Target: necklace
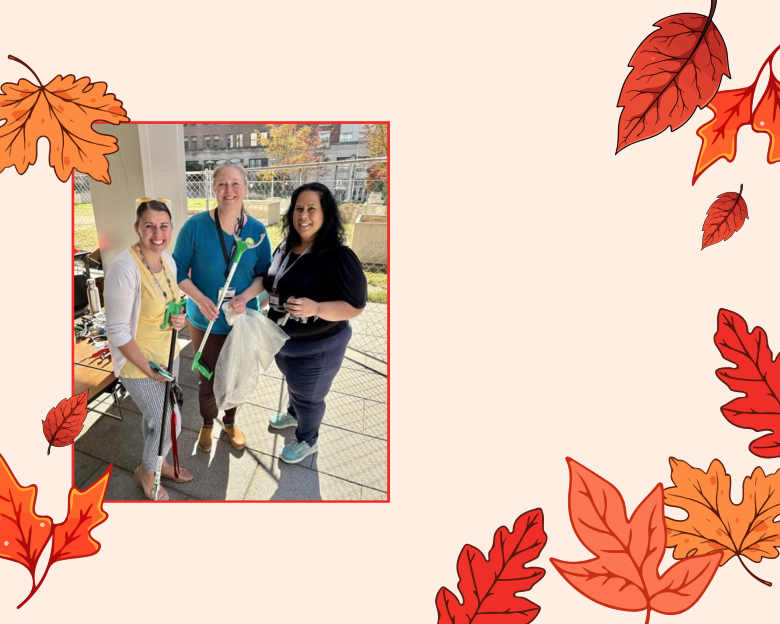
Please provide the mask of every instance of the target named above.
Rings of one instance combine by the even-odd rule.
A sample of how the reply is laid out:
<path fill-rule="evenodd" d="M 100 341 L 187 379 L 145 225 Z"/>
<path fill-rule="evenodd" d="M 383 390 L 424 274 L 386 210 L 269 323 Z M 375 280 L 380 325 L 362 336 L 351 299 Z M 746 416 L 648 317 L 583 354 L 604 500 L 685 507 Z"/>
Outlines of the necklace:
<path fill-rule="evenodd" d="M 163 295 L 167 305 L 168 301 L 168 296 L 167 294 L 160 284 L 155 275 L 152 271 L 141 249 L 140 244 L 136 244 L 135 248 L 139 254 L 143 264 L 149 271 L 152 276 L 155 283 Z M 160 260 L 163 273 L 166 279 L 168 286 L 171 291 L 171 297 L 173 297 L 173 288 L 166 270 L 164 261 L 161 256 Z"/>

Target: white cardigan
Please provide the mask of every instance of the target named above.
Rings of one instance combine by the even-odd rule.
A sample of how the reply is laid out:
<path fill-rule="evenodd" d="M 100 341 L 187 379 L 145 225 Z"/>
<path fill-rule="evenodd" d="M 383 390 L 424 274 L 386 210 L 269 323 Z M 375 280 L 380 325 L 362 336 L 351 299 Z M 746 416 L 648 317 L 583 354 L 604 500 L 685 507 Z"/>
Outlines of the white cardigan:
<path fill-rule="evenodd" d="M 104 297 L 107 335 L 109 348 L 113 359 L 114 374 L 117 378 L 127 359 L 118 348 L 135 339 L 140 311 L 141 295 L 141 276 L 139 267 L 131 251 L 127 249 L 115 258 L 106 272 L 104 283 Z M 162 252 L 173 277 L 177 275 L 175 262 L 169 254 Z"/>

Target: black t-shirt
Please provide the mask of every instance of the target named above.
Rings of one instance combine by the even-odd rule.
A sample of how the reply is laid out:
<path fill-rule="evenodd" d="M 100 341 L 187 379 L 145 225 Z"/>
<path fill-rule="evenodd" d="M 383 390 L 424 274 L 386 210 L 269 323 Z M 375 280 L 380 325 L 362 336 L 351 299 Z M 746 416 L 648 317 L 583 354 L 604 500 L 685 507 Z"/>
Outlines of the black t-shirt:
<path fill-rule="evenodd" d="M 298 298 L 306 297 L 316 302 L 344 301 L 356 308 L 365 308 L 367 301 L 367 282 L 360 261 L 350 247 L 342 246 L 334 249 L 317 252 L 310 252 L 300 256 L 293 254 L 289 258 L 286 271 L 279 281 L 277 287 L 280 306 L 291 297 Z M 291 316 L 282 328 L 292 340 L 316 340 L 335 335 L 346 326 L 347 321 L 328 321 L 320 318 L 315 322 L 311 316 L 306 323 L 298 322 Z M 263 279 L 263 286 L 270 295 L 273 291 L 274 276 L 269 273 Z M 267 317 L 275 322 L 285 314 L 271 307 Z"/>

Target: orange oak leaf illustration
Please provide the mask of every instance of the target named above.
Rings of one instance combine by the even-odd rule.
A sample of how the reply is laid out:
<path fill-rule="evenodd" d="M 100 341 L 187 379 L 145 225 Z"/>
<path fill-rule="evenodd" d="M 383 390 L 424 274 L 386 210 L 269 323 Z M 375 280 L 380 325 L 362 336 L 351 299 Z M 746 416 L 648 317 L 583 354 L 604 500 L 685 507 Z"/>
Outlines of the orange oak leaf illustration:
<path fill-rule="evenodd" d="M 653 24 L 658 28 L 645 38 L 633 55 L 629 63 L 632 69 L 622 87 L 617 106 L 623 108 L 620 116 L 616 154 L 633 143 L 654 137 L 670 127 L 675 131 L 689 120 L 697 108 L 702 108 L 716 95 L 723 75 L 730 77 L 726 45 L 712 20 L 717 2 L 712 0 L 709 16 L 688 13 L 669 16 Z"/>
<path fill-rule="evenodd" d="M 729 192 L 720 194 L 710 207 L 703 225 L 702 249 L 719 242 L 727 240 L 736 232 L 740 230 L 748 216 L 746 203 L 742 195 L 743 185 L 740 185 L 739 193 Z"/>
<path fill-rule="evenodd" d="M 64 399 L 55 407 L 50 410 L 45 420 L 42 421 L 44 434 L 49 443 L 47 454 L 50 454 L 51 445 L 60 447 L 69 445 L 73 443 L 77 435 L 81 432 L 87 413 L 88 392 L 86 391 L 68 399 Z"/>
<path fill-rule="evenodd" d="M 766 161 L 770 164 L 780 161 L 780 145 L 776 139 L 780 129 L 780 84 L 772 71 L 772 61 L 779 50 L 779 45 L 765 61 L 752 84 L 747 87 L 719 92 L 707 105 L 714 113 L 714 117 L 696 131 L 702 141 L 692 180 L 692 186 L 703 173 L 717 161 L 722 158 L 732 163 L 737 154 L 737 133 L 742 126 L 750 125 L 755 132 L 764 132 L 769 134 L 770 142 Z M 765 91 L 755 110 L 751 113 L 756 86 L 762 73 L 769 66 L 769 80 Z"/>
<path fill-rule="evenodd" d="M 37 515 L 34 510 L 37 493 L 37 485 L 22 487 L 1 454 L 0 456 L 0 557 L 21 563 L 30 573 L 33 583 L 29 596 L 16 608 L 21 608 L 37 591 L 43 582 L 51 566 L 58 561 L 93 555 L 100 550 L 100 545 L 90 534 L 91 530 L 106 520 L 107 515 L 102 508 L 103 500 L 110 477 L 112 464 L 95 483 L 84 491 L 71 487 L 68 514 L 62 523 L 53 524 L 50 517 Z M 51 553 L 46 569 L 36 585 L 35 573 L 41 554 L 53 535 L 53 540 Z"/>
<path fill-rule="evenodd" d="M 570 521 L 579 540 L 595 557 L 586 561 L 572 562 L 550 559 L 556 569 L 577 591 L 597 603 L 618 610 L 647 612 L 646 624 L 652 611 L 670 615 L 682 613 L 692 607 L 704 593 L 718 568 L 722 553 L 716 552 L 689 558 L 674 564 L 660 577 L 658 571 L 666 546 L 663 506 L 663 488 L 660 482 L 639 505 L 629 521 L 622 495 L 612 484 L 572 459 L 567 457 L 570 473 L 569 504 Z"/>
<path fill-rule="evenodd" d="M 27 64 L 12 56 L 8 56 L 29 69 L 38 81 L 38 86 L 23 78 L 17 83 L 5 83 L 0 86 L 0 121 L 5 120 L 0 127 L 0 171 L 14 165 L 18 173 L 23 174 L 37 159 L 37 143 L 43 136 L 49 140 L 49 163 L 61 181 L 67 181 L 74 169 L 106 183 L 110 183 L 106 155 L 118 151 L 116 137 L 95 132 L 91 124 L 98 122 L 117 124 L 129 121 L 121 101 L 106 91 L 107 85 L 102 82 L 92 83 L 88 76 L 76 80 L 74 75 L 57 76 L 44 86 L 36 74 Z"/>
<path fill-rule="evenodd" d="M 762 458 L 780 457 L 780 373 L 780 361 L 773 359 L 766 332 L 759 326 L 749 333 L 746 322 L 739 314 L 722 308 L 718 313 L 718 324 L 714 341 L 723 358 L 738 366 L 716 369 L 716 376 L 733 391 L 744 393 L 721 407 L 722 415 L 736 427 L 769 432 L 750 443 L 749 451 Z"/>
<path fill-rule="evenodd" d="M 536 559 L 545 545 L 547 538 L 543 526 L 543 514 L 541 508 L 526 512 L 516 519 L 512 532 L 502 526 L 495 532 L 493 545 L 487 560 L 478 549 L 466 543 L 459 556 L 457 566 L 459 578 L 458 588 L 465 601 L 461 605 L 456 596 L 445 587 L 441 587 L 436 597 L 439 624 L 486 624 L 497 620 L 521 624 L 533 621 L 540 612 L 540 607 L 527 599 L 514 595 L 518 592 L 530 590 L 545 574 L 544 568 L 525 568 L 526 564 Z"/>
<path fill-rule="evenodd" d="M 773 520 L 780 512 L 780 471 L 767 476 L 759 466 L 743 483 L 743 497 L 739 506 L 733 503 L 730 496 L 731 480 L 720 460 L 713 460 L 706 473 L 680 460 L 670 457 L 671 477 L 676 486 L 665 489 L 665 504 L 688 511 L 688 517 L 681 521 L 667 518 L 667 547 L 672 548 L 675 559 L 684 559 L 690 556 L 716 552 L 722 553 L 721 566 L 735 556 L 752 577 L 769 586 L 770 582 L 760 579 L 748 569 L 743 560 L 742 555 L 757 563 L 763 558 L 777 558 L 780 545 L 780 523 Z"/>

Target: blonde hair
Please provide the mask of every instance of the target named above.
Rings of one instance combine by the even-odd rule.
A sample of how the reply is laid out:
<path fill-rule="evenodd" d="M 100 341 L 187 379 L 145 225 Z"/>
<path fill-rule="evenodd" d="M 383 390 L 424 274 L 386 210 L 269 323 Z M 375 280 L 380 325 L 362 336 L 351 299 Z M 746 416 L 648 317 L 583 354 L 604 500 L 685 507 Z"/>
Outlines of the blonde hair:
<path fill-rule="evenodd" d="M 244 182 L 244 186 L 248 188 L 248 178 L 247 173 L 245 169 L 242 164 L 238 163 L 226 163 L 217 166 L 213 171 L 212 180 L 212 185 L 215 189 L 217 177 L 219 173 L 226 168 L 231 167 L 237 169 L 240 173 Z"/>

